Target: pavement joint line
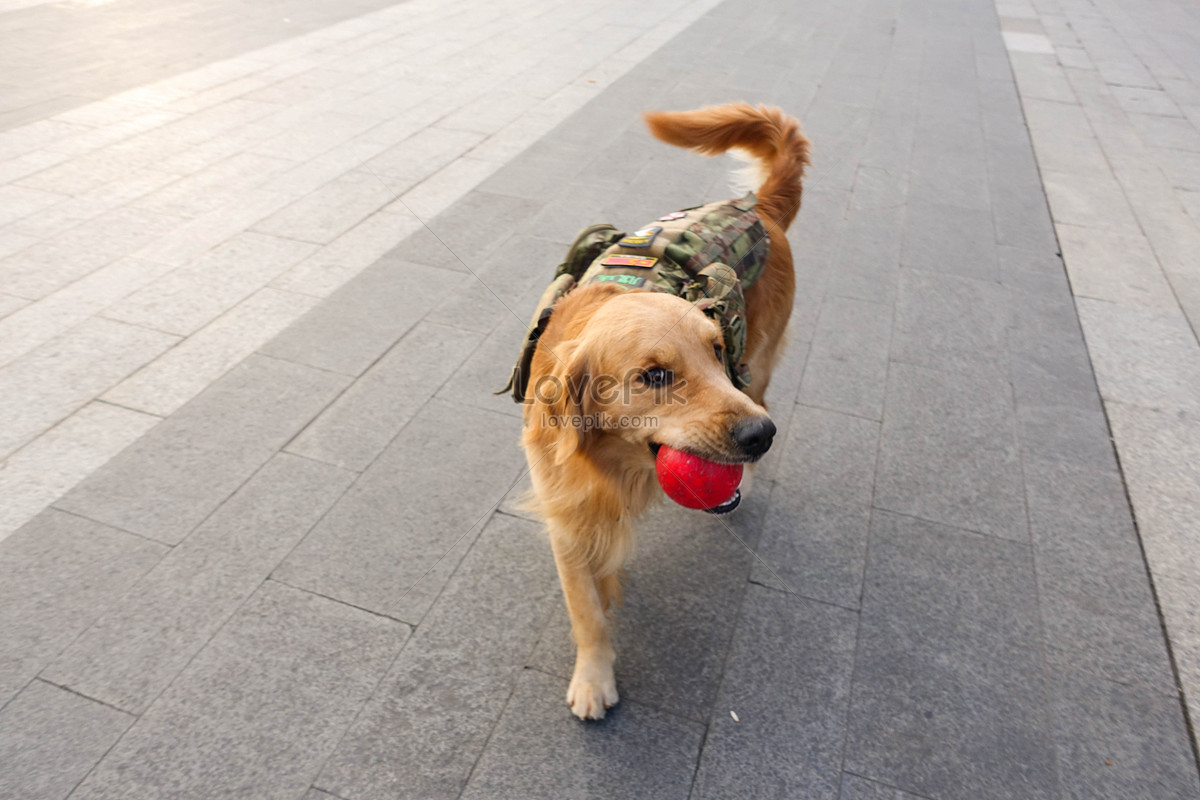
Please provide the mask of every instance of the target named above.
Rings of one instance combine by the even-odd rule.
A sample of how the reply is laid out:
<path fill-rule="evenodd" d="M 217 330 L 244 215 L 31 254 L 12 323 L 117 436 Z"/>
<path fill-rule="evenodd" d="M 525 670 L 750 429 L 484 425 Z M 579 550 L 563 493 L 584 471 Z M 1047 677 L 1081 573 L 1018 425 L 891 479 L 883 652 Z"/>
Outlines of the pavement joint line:
<path fill-rule="evenodd" d="M 617 705 L 610 707 L 607 711 L 618 709 L 623 705 L 628 704 L 642 707 L 675 719 L 685 724 L 703 728 L 707 730 L 709 724 L 679 713 L 666 707 L 622 696 Z M 570 678 L 538 666 L 530 665 L 525 665 L 520 669 L 539 673 L 559 681 L 570 682 Z M 604 721 L 602 720 L 580 720 L 579 724 L 586 725 Z"/>
<path fill-rule="evenodd" d="M 130 718 L 130 725 L 138 719 L 139 715 L 95 697 L 91 696 L 68 685 L 56 683 L 43 677 L 39 674 L 32 681 L 43 683 L 119 712 L 123 715 Z"/>
<path fill-rule="evenodd" d="M 528 328 L 528 324 L 508 306 L 466 262 L 456 251 L 452 248 L 429 226 L 427 222 L 414 212 L 397 193 L 394 199 L 404 207 L 446 250 L 452 254 L 455 258 L 492 296 L 498 302 L 520 323 Z M 551 353 L 557 361 L 565 367 L 566 363 L 547 345 L 542 344 L 546 350 Z M 363 166 L 386 188 L 391 191 L 382 180 L 378 174 L 365 164 Z"/>
<path fill-rule="evenodd" d="M 477 519 L 468 529 L 464 531 L 440 557 L 389 606 L 389 611 L 395 607 L 454 550 L 463 539 L 482 522 L 493 514 L 508 495 L 522 480 L 530 474 L 537 465 L 550 454 L 546 453 L 530 466 L 515 480 L 511 484 L 498 500 Z"/>

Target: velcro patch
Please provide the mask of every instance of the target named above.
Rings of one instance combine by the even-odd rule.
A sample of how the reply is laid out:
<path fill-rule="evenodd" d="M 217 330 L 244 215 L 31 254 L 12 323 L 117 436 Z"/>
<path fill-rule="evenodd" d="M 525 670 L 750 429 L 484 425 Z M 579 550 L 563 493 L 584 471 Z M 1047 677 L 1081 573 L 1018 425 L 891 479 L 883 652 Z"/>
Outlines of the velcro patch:
<path fill-rule="evenodd" d="M 678 211 L 670 213 L 658 218 L 658 221 L 672 221 L 684 218 L 688 215 L 682 211 Z"/>
<path fill-rule="evenodd" d="M 651 226 L 636 231 L 622 238 L 618 243 L 619 246 L 630 248 L 646 248 L 650 246 L 655 238 L 662 230 L 662 226 Z"/>
<path fill-rule="evenodd" d="M 644 285 L 646 281 L 645 277 L 621 274 L 602 274 L 595 277 L 595 282 L 601 282 L 616 283 L 628 288 L 639 288 Z"/>
<path fill-rule="evenodd" d="M 601 264 L 605 267 L 621 267 L 652 268 L 657 262 L 659 258 L 650 256 L 614 255 L 604 258 Z"/>

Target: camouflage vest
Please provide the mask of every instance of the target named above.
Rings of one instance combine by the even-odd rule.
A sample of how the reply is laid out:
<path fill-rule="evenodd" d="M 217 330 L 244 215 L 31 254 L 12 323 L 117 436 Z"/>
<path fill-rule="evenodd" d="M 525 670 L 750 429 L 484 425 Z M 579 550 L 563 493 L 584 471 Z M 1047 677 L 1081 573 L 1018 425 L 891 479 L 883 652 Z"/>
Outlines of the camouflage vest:
<path fill-rule="evenodd" d="M 769 237 L 755 209 L 756 197 L 751 193 L 738 200 L 717 202 L 668 214 L 648 226 L 627 235 L 608 223 L 587 227 L 579 234 L 537 305 L 519 358 L 507 385 L 496 394 L 511 393 L 516 402 L 523 402 L 535 349 L 558 300 L 578 286 L 601 282 L 625 289 L 668 292 L 696 304 L 698 309 L 720 324 L 725 343 L 725 369 L 736 387 L 744 390 L 751 382 L 749 371 L 741 360 L 745 350 L 746 325 L 743 289 L 752 286 L 762 273 L 769 250 Z"/>

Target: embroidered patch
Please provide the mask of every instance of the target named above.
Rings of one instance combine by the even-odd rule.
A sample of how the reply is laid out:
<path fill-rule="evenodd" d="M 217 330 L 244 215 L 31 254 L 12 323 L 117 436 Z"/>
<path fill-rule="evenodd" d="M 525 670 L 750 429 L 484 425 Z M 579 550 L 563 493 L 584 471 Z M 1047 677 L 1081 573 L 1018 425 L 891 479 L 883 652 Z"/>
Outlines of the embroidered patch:
<path fill-rule="evenodd" d="M 658 221 L 672 221 L 684 218 L 688 215 L 682 211 L 676 211 L 658 218 Z"/>
<path fill-rule="evenodd" d="M 630 248 L 646 248 L 650 246 L 655 238 L 662 230 L 662 226 L 651 226 L 636 231 L 622 238 L 618 243 L 619 246 Z"/>
<path fill-rule="evenodd" d="M 645 284 L 647 278 L 638 276 L 619 274 L 602 274 L 595 277 L 595 282 L 603 282 L 616 283 L 629 288 L 639 288 Z"/>
<path fill-rule="evenodd" d="M 616 255 L 605 257 L 601 263 L 604 267 L 625 267 L 650 268 L 654 266 L 658 260 L 658 257 L 644 256 Z"/>

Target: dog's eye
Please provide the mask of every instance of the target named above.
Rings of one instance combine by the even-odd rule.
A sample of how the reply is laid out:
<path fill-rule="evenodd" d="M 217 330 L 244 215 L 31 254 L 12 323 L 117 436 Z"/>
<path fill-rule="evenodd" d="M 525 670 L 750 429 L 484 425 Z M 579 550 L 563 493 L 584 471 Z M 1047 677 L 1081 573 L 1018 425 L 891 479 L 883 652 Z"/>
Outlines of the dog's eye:
<path fill-rule="evenodd" d="M 659 366 L 655 366 L 647 369 L 640 376 L 642 381 L 649 386 L 662 386 L 671 383 L 673 376 L 669 370 Z"/>
<path fill-rule="evenodd" d="M 718 343 L 714 343 L 713 347 L 715 356 L 720 363 L 724 364 L 724 349 L 722 345 Z"/>

